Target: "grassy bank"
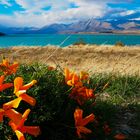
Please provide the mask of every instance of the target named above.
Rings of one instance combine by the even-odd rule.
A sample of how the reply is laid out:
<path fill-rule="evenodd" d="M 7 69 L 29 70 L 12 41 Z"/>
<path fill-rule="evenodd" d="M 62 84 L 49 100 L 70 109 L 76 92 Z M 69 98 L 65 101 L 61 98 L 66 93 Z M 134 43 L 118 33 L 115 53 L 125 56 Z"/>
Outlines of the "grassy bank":
<path fill-rule="evenodd" d="M 124 47 L 106 46 L 86 45 L 74 45 L 76 46 L 71 46 L 63 48 L 56 47 L 52 46 L 48 47 L 30 47 L 26 46 L 0 49 L 0 53 L 7 57 L 17 61 L 21 63 L 30 64 L 34 62 L 38 62 L 42 64 L 46 64 L 46 63 L 52 66 L 56 66 L 58 65 L 62 67 L 69 67 L 77 71 L 84 70 L 90 72 L 91 74 L 98 73 L 117 73 L 133 75 L 138 74 L 140 75 L 140 47 L 132 46 L 128 47 L 126 46 Z"/>
<path fill-rule="evenodd" d="M 69 98 L 72 88 L 65 84 L 65 79 L 63 70 L 59 66 L 55 69 L 50 68 L 45 65 L 39 64 L 21 65 L 16 74 L 10 76 L 6 80 L 6 82 L 11 82 L 14 78 L 18 76 L 22 76 L 25 83 L 27 83 L 35 78 L 38 82 L 35 86 L 28 90 L 28 94 L 35 98 L 37 101 L 36 107 L 32 107 L 22 102 L 19 109 L 21 113 L 27 108 L 33 109 L 25 125 L 31 124 L 32 125 L 39 125 L 42 131 L 41 135 L 36 138 L 29 135 L 26 135 L 27 140 L 65 140 L 79 140 L 76 134 L 76 130 L 74 126 L 74 122 L 73 113 L 75 107 L 79 106 L 76 101 Z M 85 116 L 89 115 L 92 111 L 94 113 L 99 124 L 98 123 L 87 125 L 93 132 L 85 138 L 91 140 L 95 139 L 97 140 L 101 140 L 105 139 L 110 140 L 114 139 L 114 135 L 121 133 L 125 134 L 128 139 L 136 140 L 140 139 L 140 125 L 139 121 L 140 117 L 140 76 L 136 75 L 124 75 L 104 74 L 99 74 L 97 73 L 90 76 L 89 84 L 86 84 L 87 87 L 95 90 L 94 93 L 96 96 L 96 104 L 92 104 L 93 100 L 90 100 L 82 106 L 82 109 L 85 110 L 84 115 Z M 6 117 L 4 122 L 0 124 L 0 140 L 16 140 L 16 137 L 14 133 L 8 125 L 8 121 Z M 13 89 L 7 89 L 0 93 L 0 105 L 14 98 Z M 104 134 L 103 127 L 106 123 L 110 126 L 112 132 L 108 135 Z"/>

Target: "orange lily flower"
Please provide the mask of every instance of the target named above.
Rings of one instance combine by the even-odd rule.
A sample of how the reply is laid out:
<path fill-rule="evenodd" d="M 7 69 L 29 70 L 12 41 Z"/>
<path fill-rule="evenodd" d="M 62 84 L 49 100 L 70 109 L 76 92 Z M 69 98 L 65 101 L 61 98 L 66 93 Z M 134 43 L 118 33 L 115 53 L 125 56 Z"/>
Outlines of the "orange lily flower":
<path fill-rule="evenodd" d="M 25 85 L 23 85 L 23 78 L 21 77 L 17 77 L 16 79 L 15 77 L 14 84 L 14 93 L 18 92 L 20 90 L 27 90 L 35 84 L 38 82 L 35 80 L 33 80 L 29 83 Z"/>
<path fill-rule="evenodd" d="M 117 140 L 125 140 L 126 139 L 126 135 L 120 133 L 120 134 L 115 135 L 114 138 Z"/>
<path fill-rule="evenodd" d="M 16 79 L 15 77 L 14 84 L 14 92 L 17 97 L 21 97 L 21 99 L 33 106 L 36 104 L 36 100 L 32 97 L 26 94 L 26 90 L 28 89 L 36 83 L 38 82 L 35 80 L 34 80 L 29 83 L 25 85 L 23 85 L 23 78 L 21 77 L 17 77 Z"/>
<path fill-rule="evenodd" d="M 9 75 L 15 73 L 16 73 L 17 69 L 19 65 L 17 62 L 14 62 L 11 66 L 9 63 L 8 59 L 3 59 L 2 63 L 0 65 L 0 69 L 2 69 L 5 75 Z"/>
<path fill-rule="evenodd" d="M 86 87 L 82 87 L 78 88 L 76 87 L 74 88 L 73 88 L 71 93 L 70 93 L 69 97 L 77 101 L 79 104 L 80 105 L 84 104 L 85 102 L 86 101 L 90 99 L 95 98 L 95 94 L 94 96 L 93 91 L 92 89 L 87 89 Z"/>
<path fill-rule="evenodd" d="M 74 113 L 75 124 L 76 130 L 77 128 L 77 133 L 80 139 L 81 138 L 82 138 L 81 132 L 83 134 L 87 134 L 93 132 L 91 130 L 85 127 L 85 125 L 86 125 L 90 122 L 94 121 L 95 117 L 94 114 L 90 114 L 90 115 L 84 118 L 83 117 L 83 110 L 81 109 L 76 109 Z"/>
<path fill-rule="evenodd" d="M 29 109 L 27 109 L 22 116 L 22 119 L 21 119 L 17 121 L 12 121 L 12 119 L 9 123 L 9 124 L 12 128 L 15 133 L 16 133 L 18 140 L 24 140 L 25 138 L 24 137 L 24 133 L 27 133 L 32 135 L 36 137 L 37 136 L 40 134 L 40 130 L 39 126 L 24 126 L 24 122 L 26 121 L 29 114 L 31 110 Z"/>
<path fill-rule="evenodd" d="M 80 74 L 80 79 L 83 80 L 87 80 L 89 78 L 89 74 L 87 72 L 83 71 L 81 71 Z"/>
<path fill-rule="evenodd" d="M 0 91 L 2 91 L 8 88 L 13 86 L 13 83 L 7 83 L 3 84 L 5 78 L 3 74 L 1 77 L 0 75 Z"/>
<path fill-rule="evenodd" d="M 79 77 L 74 73 L 70 73 L 70 71 L 66 68 L 65 67 L 64 73 L 65 77 L 65 81 L 67 84 L 67 85 L 71 86 L 75 86 L 79 87 L 83 85 Z"/>

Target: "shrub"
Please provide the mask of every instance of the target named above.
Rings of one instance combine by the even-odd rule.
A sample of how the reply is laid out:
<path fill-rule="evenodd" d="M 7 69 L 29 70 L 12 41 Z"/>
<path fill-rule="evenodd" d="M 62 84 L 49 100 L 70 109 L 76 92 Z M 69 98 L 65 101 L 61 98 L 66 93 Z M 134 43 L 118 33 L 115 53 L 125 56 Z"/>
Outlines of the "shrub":
<path fill-rule="evenodd" d="M 87 44 L 83 39 L 80 39 L 76 42 L 72 44 L 74 45 L 86 45 Z"/>
<path fill-rule="evenodd" d="M 120 47 L 124 47 L 125 45 L 123 42 L 119 41 L 115 43 L 115 46 Z"/>

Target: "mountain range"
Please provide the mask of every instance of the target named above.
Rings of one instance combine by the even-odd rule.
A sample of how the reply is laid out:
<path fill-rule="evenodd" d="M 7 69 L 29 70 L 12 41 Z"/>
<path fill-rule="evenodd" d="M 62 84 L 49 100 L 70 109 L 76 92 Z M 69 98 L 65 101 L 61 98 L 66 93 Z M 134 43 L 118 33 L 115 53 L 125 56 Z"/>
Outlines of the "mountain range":
<path fill-rule="evenodd" d="M 36 31 L 38 33 L 95 33 L 95 32 L 99 33 L 106 32 L 104 33 L 109 33 L 117 31 L 119 32 L 124 31 L 136 31 L 140 30 L 140 21 L 134 20 L 131 21 L 127 20 L 117 20 L 105 21 L 92 19 L 88 19 L 90 20 L 80 21 L 75 23 L 67 24 L 53 24 L 48 26 L 44 26 L 44 27 Z"/>
<path fill-rule="evenodd" d="M 122 17 L 110 19 L 96 19 L 92 18 L 87 20 L 84 20 L 69 24 L 59 24 L 57 23 L 45 26 L 40 28 L 32 27 L 9 27 L 1 26 L 0 24 L 0 32 L 7 34 L 46 34 L 51 34 L 60 33 L 58 34 L 67 33 L 132 33 L 137 32 L 135 33 L 140 33 L 140 13 L 132 13 L 134 14 L 127 15 Z"/>

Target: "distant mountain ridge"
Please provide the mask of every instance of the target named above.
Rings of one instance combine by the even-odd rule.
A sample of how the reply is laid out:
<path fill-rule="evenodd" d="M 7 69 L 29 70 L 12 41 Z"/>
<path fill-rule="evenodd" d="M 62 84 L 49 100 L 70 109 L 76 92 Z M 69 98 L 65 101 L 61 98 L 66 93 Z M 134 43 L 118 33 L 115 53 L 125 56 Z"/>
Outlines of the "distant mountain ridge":
<path fill-rule="evenodd" d="M 59 33 L 57 34 L 68 33 L 104 33 L 121 32 L 140 32 L 140 20 L 130 19 L 122 19 L 124 18 L 119 19 L 109 20 L 105 20 L 95 19 L 91 18 L 91 19 L 81 21 L 69 24 L 57 24 L 57 23 L 42 27 L 43 28 L 27 27 L 22 28 L 18 27 L 8 27 L 0 26 L 0 32 L 7 34 L 36 34 L 52 34 Z"/>
<path fill-rule="evenodd" d="M 54 33 L 84 33 L 88 33 L 97 32 L 95 33 L 107 32 L 122 31 L 130 31 L 128 32 L 140 30 L 140 21 L 132 20 L 123 20 L 125 19 L 117 20 L 103 21 L 103 20 L 87 19 L 89 20 L 80 21 L 75 23 L 67 24 L 54 24 L 47 26 L 45 26 L 36 31 L 36 33 L 49 33 L 47 34 Z"/>
<path fill-rule="evenodd" d="M 0 24 L 0 32 L 4 33 L 5 34 L 26 34 L 27 32 L 27 34 L 35 32 L 38 30 L 39 30 L 39 28 L 31 27 L 9 27 L 1 26 Z"/>

